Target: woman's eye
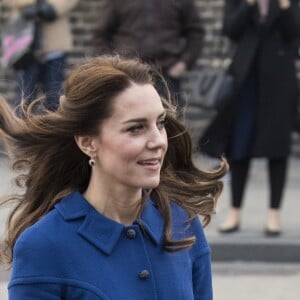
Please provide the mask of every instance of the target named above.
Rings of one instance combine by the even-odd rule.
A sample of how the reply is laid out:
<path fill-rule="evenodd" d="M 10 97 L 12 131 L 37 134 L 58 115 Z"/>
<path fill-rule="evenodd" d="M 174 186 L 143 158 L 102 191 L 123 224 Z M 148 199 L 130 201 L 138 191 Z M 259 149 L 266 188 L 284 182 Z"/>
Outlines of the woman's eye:
<path fill-rule="evenodd" d="M 165 119 L 161 119 L 163 120 L 159 120 L 158 125 L 159 128 L 164 128 L 167 122 L 167 120 Z"/>
<path fill-rule="evenodd" d="M 127 130 L 130 132 L 134 132 L 132 133 L 137 132 L 138 132 L 142 130 L 143 129 L 143 125 L 136 125 L 131 127 Z"/>

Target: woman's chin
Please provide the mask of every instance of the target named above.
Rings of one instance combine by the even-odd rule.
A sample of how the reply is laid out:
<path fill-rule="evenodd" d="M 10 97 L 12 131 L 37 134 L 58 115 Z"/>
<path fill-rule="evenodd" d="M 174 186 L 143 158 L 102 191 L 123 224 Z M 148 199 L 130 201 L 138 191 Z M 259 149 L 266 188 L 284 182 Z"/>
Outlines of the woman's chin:
<path fill-rule="evenodd" d="M 159 179 L 155 180 L 149 181 L 143 185 L 143 188 L 146 189 L 151 189 L 155 188 L 159 185 L 160 181 Z"/>

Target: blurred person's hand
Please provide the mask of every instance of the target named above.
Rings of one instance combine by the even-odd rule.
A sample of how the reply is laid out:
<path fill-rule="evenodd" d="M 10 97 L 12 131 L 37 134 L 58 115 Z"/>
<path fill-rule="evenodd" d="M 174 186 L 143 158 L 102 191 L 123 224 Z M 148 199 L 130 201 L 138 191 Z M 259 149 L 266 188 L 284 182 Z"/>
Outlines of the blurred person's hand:
<path fill-rule="evenodd" d="M 55 11 L 54 7 L 45 0 L 44 0 L 39 3 L 38 6 L 38 15 L 41 19 L 49 22 L 54 21 L 57 17 L 56 11 Z"/>
<path fill-rule="evenodd" d="M 41 19 L 42 20 L 50 22 L 56 20 L 57 16 L 57 14 L 53 6 L 46 1 L 46 0 L 42 0 L 38 5 L 35 4 L 26 6 L 22 11 L 22 15 L 25 19 L 30 20 L 31 20 L 37 17 Z"/>
<path fill-rule="evenodd" d="M 283 9 L 288 9 L 286 8 L 290 7 L 290 0 L 278 0 L 279 6 L 279 7 Z M 253 5 L 253 4 L 257 3 L 257 0 L 245 0 L 249 5 Z"/>
<path fill-rule="evenodd" d="M 36 5 L 29 5 L 25 7 L 24 7 L 21 14 L 26 20 L 31 20 L 35 18 L 37 16 L 38 12 Z"/>
<path fill-rule="evenodd" d="M 177 78 L 183 75 L 187 68 L 186 63 L 182 61 L 180 61 L 175 64 L 168 70 L 168 74 L 170 77 Z"/>
<path fill-rule="evenodd" d="M 280 8 L 285 9 L 289 8 L 290 6 L 290 0 L 278 0 Z"/>

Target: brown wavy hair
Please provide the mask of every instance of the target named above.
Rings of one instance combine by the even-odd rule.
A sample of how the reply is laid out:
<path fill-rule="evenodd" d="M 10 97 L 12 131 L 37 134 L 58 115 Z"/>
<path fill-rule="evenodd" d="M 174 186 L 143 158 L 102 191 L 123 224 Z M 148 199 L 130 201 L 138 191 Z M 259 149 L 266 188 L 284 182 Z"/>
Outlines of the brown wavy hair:
<path fill-rule="evenodd" d="M 115 96 L 123 91 L 133 83 L 140 84 L 156 84 L 159 76 L 146 64 L 134 59 L 125 59 L 118 56 L 101 56 L 89 59 L 71 72 L 65 82 L 64 93 L 60 100 L 60 106 L 56 112 L 49 112 L 41 110 L 37 113 L 36 105 L 40 102 L 34 102 L 28 107 L 23 109 L 23 117 L 18 117 L 4 99 L 0 99 L 0 133 L 12 162 L 12 169 L 18 172 L 15 178 L 15 184 L 23 191 L 9 196 L 2 204 L 14 202 L 14 207 L 8 218 L 6 236 L 1 249 L 2 261 L 11 264 L 13 248 L 17 238 L 25 229 L 33 224 L 50 211 L 61 198 L 73 191 L 84 192 L 89 183 L 91 172 L 88 162 L 89 158 L 77 146 L 74 139 L 75 135 L 97 135 L 100 123 L 111 115 Z M 208 224 L 215 209 L 216 201 L 222 191 L 222 183 L 220 179 L 227 170 L 227 162 L 223 159 L 220 164 L 220 169 L 210 172 L 200 170 L 192 163 L 192 146 L 191 139 L 185 127 L 177 120 L 176 111 L 170 99 L 163 99 L 163 104 L 167 112 L 166 132 L 168 136 L 169 146 L 161 172 L 161 180 L 159 186 L 148 193 L 154 199 L 164 218 L 164 246 L 167 251 L 175 251 L 185 249 L 191 246 L 195 240 L 194 236 L 178 241 L 172 240 L 170 209 L 170 201 L 177 203 L 187 211 L 191 219 L 199 215 L 203 216 L 202 220 L 204 226 Z"/>

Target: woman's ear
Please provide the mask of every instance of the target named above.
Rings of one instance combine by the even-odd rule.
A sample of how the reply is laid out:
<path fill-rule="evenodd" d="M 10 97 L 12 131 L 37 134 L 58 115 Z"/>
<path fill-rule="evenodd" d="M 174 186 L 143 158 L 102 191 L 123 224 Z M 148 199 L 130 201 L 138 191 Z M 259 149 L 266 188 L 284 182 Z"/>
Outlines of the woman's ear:
<path fill-rule="evenodd" d="M 88 156 L 91 157 L 95 156 L 92 154 L 95 153 L 97 149 L 96 149 L 93 137 L 89 136 L 75 136 L 75 141 L 77 145 L 83 153 L 84 153 Z"/>

